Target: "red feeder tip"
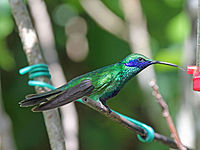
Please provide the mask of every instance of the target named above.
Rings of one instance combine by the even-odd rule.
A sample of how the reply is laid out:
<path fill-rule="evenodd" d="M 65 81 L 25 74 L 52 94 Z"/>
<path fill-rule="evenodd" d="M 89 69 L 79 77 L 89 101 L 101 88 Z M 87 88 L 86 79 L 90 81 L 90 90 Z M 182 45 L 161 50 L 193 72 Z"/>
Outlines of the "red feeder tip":
<path fill-rule="evenodd" d="M 195 74 L 193 73 L 199 72 L 199 67 L 197 66 L 187 66 L 187 74 Z"/>
<path fill-rule="evenodd" d="M 197 66 L 187 66 L 187 74 L 193 74 L 193 90 L 196 91 L 200 91 L 200 76 L 199 67 Z"/>

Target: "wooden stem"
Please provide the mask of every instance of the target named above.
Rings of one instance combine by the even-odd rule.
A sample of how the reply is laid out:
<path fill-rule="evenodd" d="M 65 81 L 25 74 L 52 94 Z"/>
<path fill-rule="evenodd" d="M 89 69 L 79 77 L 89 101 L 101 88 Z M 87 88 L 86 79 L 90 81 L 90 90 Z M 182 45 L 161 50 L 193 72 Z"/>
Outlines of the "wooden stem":
<path fill-rule="evenodd" d="M 170 114 L 168 108 L 168 106 L 162 97 L 163 96 L 159 93 L 158 88 L 158 86 L 154 80 L 152 80 L 149 85 L 153 88 L 153 94 L 155 97 L 160 106 L 161 106 L 162 110 L 162 114 L 163 116 L 166 120 L 170 130 L 172 136 L 176 142 L 176 144 L 178 148 L 178 149 L 182 150 L 186 150 L 186 149 L 182 144 L 177 132 L 175 126 L 173 122 Z"/>
<path fill-rule="evenodd" d="M 23 0 L 9 0 L 9 1 L 14 18 L 17 25 L 20 37 L 23 45 L 24 51 L 27 57 L 29 65 L 31 65 L 39 63 L 44 63 L 44 61 L 41 54 L 37 37 L 36 33 L 34 29 L 28 12 Z M 62 126 L 61 125 L 58 110 L 56 109 L 44 112 L 43 113 L 47 130 L 50 142 L 51 148 L 53 150 L 65 150 L 65 146 L 64 142 Z M 44 81 L 48 83 L 50 83 L 51 82 L 47 79 L 49 78 L 42 77 L 38 77 L 37 80 Z M 36 87 L 36 92 L 39 93 L 43 92 L 48 90 Z"/>
<path fill-rule="evenodd" d="M 83 97 L 82 100 L 84 103 L 93 109 L 99 112 L 105 116 L 109 118 L 118 123 L 124 127 L 127 128 L 133 132 L 141 135 L 142 136 L 146 136 L 146 131 L 143 129 L 139 127 L 133 123 L 120 116 L 114 112 L 109 113 L 109 110 L 103 105 L 99 102 L 93 100 L 88 97 Z M 175 141 L 164 136 L 158 133 L 155 133 L 154 135 L 154 139 L 157 141 L 161 142 L 161 143 L 166 145 L 172 148 L 178 148 L 176 143 Z M 188 148 L 187 148 L 188 150 L 190 149 Z"/>

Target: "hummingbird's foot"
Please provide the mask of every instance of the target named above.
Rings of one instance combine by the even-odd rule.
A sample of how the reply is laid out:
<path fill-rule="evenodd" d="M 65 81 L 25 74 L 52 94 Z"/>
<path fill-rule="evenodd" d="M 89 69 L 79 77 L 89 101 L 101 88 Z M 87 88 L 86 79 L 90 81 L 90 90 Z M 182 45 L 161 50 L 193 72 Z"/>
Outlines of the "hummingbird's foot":
<path fill-rule="evenodd" d="M 109 114 L 113 113 L 112 112 L 112 111 L 109 107 L 108 105 L 104 105 L 108 110 Z"/>
<path fill-rule="evenodd" d="M 113 113 L 112 112 L 112 111 L 106 103 L 106 101 L 100 100 L 103 105 L 108 109 L 109 114 Z"/>

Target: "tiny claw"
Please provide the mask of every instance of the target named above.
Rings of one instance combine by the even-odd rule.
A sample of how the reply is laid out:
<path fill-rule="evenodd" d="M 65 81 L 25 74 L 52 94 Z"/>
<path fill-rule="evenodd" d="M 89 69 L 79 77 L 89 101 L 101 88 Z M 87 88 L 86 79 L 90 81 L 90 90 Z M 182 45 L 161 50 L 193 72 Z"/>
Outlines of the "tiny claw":
<path fill-rule="evenodd" d="M 112 111 L 108 106 L 108 111 L 110 115 L 112 112 Z"/>
<path fill-rule="evenodd" d="M 104 106 L 100 101 L 100 104 L 102 106 L 100 106 L 102 110 L 104 107 Z"/>
<path fill-rule="evenodd" d="M 107 108 L 109 114 L 113 113 L 112 112 L 112 111 L 106 103 L 106 101 L 104 101 L 100 100 L 101 104 Z"/>
<path fill-rule="evenodd" d="M 104 105 L 107 109 L 109 114 L 113 113 L 112 112 L 112 111 L 109 107 L 108 105 Z"/>

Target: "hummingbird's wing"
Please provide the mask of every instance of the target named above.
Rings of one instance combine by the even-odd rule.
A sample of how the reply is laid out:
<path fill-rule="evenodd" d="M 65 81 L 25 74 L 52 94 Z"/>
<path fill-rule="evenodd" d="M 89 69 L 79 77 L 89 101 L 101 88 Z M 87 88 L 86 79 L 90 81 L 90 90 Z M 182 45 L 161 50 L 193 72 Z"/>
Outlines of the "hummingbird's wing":
<path fill-rule="evenodd" d="M 64 105 L 81 98 L 84 96 L 95 95 L 101 94 L 105 89 L 108 85 L 109 87 L 112 77 L 112 75 L 110 74 L 104 74 L 100 75 L 99 73 L 98 77 L 94 78 L 95 77 L 91 78 L 87 77 L 86 79 L 81 81 L 80 84 L 78 84 L 60 93 L 52 98 L 50 96 L 50 99 L 44 103 L 32 109 L 34 111 L 43 111 L 59 107 Z"/>
<path fill-rule="evenodd" d="M 91 94 L 95 95 L 93 94 L 101 95 L 108 86 L 112 83 L 113 77 L 111 73 L 104 72 L 102 75 L 101 73 L 97 75 L 96 76 L 91 78 L 90 80 L 91 80 L 94 87 L 95 87 Z"/>
<path fill-rule="evenodd" d="M 37 94 L 31 94 L 27 95 L 25 100 L 19 102 L 21 108 L 22 107 L 27 107 L 39 104 L 43 102 L 45 102 L 49 100 L 46 98 L 53 96 L 54 94 L 54 96 L 62 92 L 64 90 L 58 89 L 55 90 L 43 93 Z"/>
<path fill-rule="evenodd" d="M 83 80 L 81 83 L 73 87 L 68 89 L 69 90 L 64 91 L 60 94 L 52 98 L 50 98 L 47 102 L 40 104 L 42 105 L 37 106 L 31 110 L 35 111 L 43 111 L 59 107 L 69 103 L 83 97 L 83 96 L 87 96 L 91 94 L 94 88 L 90 80 Z"/>
<path fill-rule="evenodd" d="M 63 90 L 60 88 L 57 89 L 49 92 L 38 94 L 34 94 L 27 96 L 25 100 L 24 100 L 19 103 L 21 107 L 23 107 L 32 106 L 40 103 L 43 102 L 42 104 L 34 108 L 33 107 L 33 111 L 42 111 L 52 109 L 69 103 L 83 97 L 84 96 L 88 96 L 93 91 L 94 87 L 91 82 L 90 80 L 83 80 L 78 84 L 66 90 Z"/>
<path fill-rule="evenodd" d="M 84 96 L 92 96 L 95 100 L 99 98 L 99 97 L 109 85 L 113 82 L 114 76 L 116 72 L 111 65 L 102 69 L 99 69 L 89 73 L 83 75 L 73 79 L 73 80 L 69 81 L 68 84 L 64 85 L 63 86 L 52 91 L 40 94 L 27 96 L 26 99 L 20 102 L 20 106 L 24 107 L 29 106 L 31 106 L 42 103 L 42 104 L 34 108 L 33 111 L 41 111 L 50 109 L 58 107 L 71 102 L 78 99 L 82 98 Z"/>

